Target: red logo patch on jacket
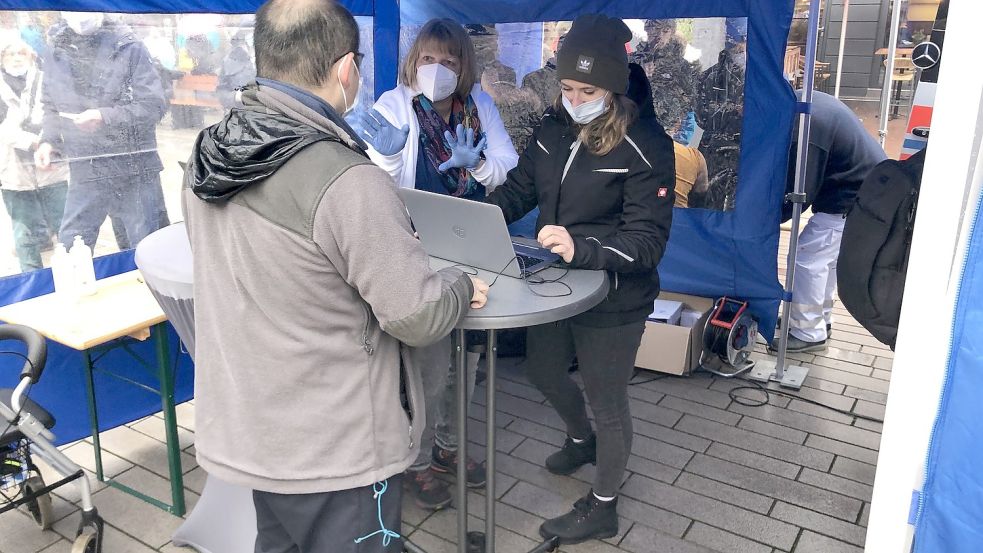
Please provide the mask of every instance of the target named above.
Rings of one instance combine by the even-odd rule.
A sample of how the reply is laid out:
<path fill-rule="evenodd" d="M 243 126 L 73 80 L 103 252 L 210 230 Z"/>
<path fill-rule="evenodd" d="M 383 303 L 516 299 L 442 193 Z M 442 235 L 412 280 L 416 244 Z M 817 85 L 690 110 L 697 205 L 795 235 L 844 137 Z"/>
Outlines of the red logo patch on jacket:
<path fill-rule="evenodd" d="M 661 187 L 658 191 L 658 196 L 659 198 L 663 198 L 667 197 L 668 193 L 668 189 L 665 187 Z"/>

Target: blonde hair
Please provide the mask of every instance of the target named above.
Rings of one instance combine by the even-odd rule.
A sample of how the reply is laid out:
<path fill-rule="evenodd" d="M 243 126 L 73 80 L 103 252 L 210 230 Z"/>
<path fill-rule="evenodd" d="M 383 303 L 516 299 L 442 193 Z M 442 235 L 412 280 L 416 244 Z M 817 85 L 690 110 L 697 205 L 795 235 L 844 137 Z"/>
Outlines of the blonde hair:
<path fill-rule="evenodd" d="M 603 156 L 609 153 L 622 142 L 627 133 L 629 127 L 638 119 L 638 108 L 634 101 L 622 94 L 611 93 L 612 97 L 609 109 L 603 114 L 580 128 L 578 138 L 592 154 Z M 557 97 L 554 103 L 554 110 L 558 113 L 562 113 L 568 120 L 572 121 L 562 103 L 562 91 Z"/>
<path fill-rule="evenodd" d="M 458 77 L 458 84 L 455 94 L 462 99 L 466 98 L 471 92 L 478 79 L 474 47 L 472 41 L 463 27 L 453 20 L 443 18 L 429 20 L 421 29 L 404 60 L 399 74 L 400 82 L 412 88 L 416 88 L 417 62 L 423 49 L 428 48 L 445 52 L 458 58 L 460 65 L 460 73 Z"/>

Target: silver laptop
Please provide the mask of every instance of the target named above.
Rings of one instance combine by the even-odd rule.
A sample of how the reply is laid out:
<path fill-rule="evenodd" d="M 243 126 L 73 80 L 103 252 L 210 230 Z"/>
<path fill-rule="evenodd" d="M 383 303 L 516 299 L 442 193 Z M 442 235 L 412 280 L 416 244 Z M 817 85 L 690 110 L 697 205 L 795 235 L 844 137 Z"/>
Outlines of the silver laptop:
<path fill-rule="evenodd" d="M 544 248 L 526 245 L 511 239 L 501 210 L 498 206 L 414 189 L 400 188 L 398 192 L 404 203 L 425 250 L 431 256 L 495 273 L 518 278 L 537 272 L 548 267 L 561 258 Z"/>

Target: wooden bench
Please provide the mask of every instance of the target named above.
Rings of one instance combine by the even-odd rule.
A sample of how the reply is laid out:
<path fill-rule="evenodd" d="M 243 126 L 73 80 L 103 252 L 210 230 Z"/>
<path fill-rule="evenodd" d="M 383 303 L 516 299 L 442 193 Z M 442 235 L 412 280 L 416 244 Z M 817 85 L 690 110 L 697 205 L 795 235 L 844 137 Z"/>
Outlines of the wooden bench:
<path fill-rule="evenodd" d="M 173 96 L 170 102 L 173 105 L 195 106 L 215 108 L 221 108 L 222 106 L 217 97 L 216 93 L 218 82 L 218 76 L 209 74 L 195 75 L 188 74 L 173 83 Z"/>

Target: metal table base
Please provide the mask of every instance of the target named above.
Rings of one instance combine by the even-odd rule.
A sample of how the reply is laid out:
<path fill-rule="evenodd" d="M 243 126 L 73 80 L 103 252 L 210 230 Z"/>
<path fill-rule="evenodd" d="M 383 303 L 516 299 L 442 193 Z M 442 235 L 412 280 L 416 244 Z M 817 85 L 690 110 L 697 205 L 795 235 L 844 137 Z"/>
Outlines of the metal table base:
<path fill-rule="evenodd" d="M 456 501 L 458 512 L 457 550 L 461 553 L 495 553 L 496 460 L 496 399 L 497 331 L 502 329 L 521 328 L 558 321 L 580 314 L 601 302 L 608 293 L 607 275 L 602 271 L 574 270 L 551 268 L 541 273 L 544 278 L 557 278 L 553 283 L 545 282 L 538 293 L 531 292 L 529 284 L 521 279 L 504 278 L 498 280 L 495 289 L 495 299 L 480 309 L 470 313 L 453 333 L 457 396 L 458 455 Z M 467 435 L 467 420 L 468 388 L 466 364 L 467 341 L 465 330 L 483 330 L 487 332 L 486 364 L 486 511 L 484 532 L 468 532 L 466 470 L 468 442 Z M 555 540 L 547 540 L 533 549 L 531 553 L 556 550 Z M 453 262 L 431 258 L 431 267 L 437 269 L 453 266 Z M 490 283 L 496 275 L 479 270 L 477 275 Z M 420 549 L 409 543 L 408 550 L 416 553 Z"/>
<path fill-rule="evenodd" d="M 495 540 L 496 470 L 495 465 L 496 447 L 496 385 L 497 337 L 495 328 L 487 331 L 486 368 L 486 485 L 485 532 L 467 532 L 467 521 L 468 515 L 466 478 L 458 477 L 456 504 L 458 515 L 458 553 L 493 553 L 495 549 Z M 459 329 L 455 331 L 454 343 L 457 374 L 456 378 L 458 417 L 457 423 L 459 436 L 457 467 L 457 475 L 467 475 L 467 380 L 466 357 L 467 347 L 465 329 Z M 556 537 L 543 542 L 528 553 L 544 553 L 556 550 L 559 544 Z"/>

